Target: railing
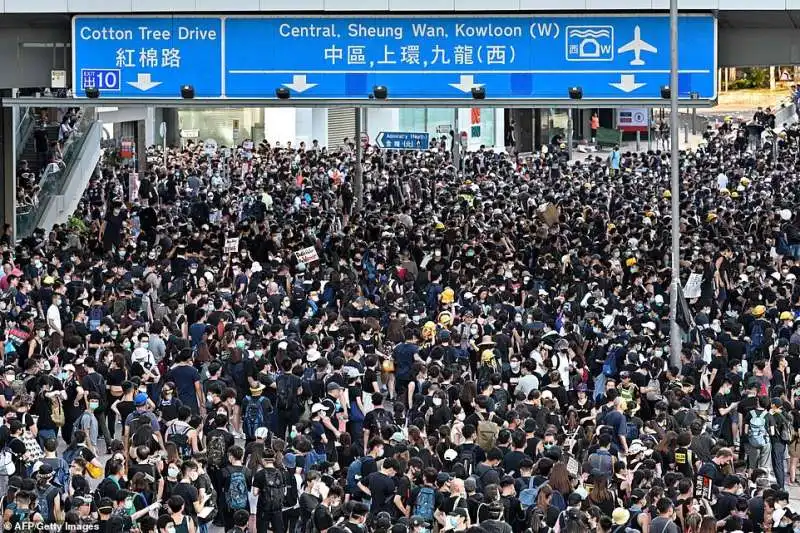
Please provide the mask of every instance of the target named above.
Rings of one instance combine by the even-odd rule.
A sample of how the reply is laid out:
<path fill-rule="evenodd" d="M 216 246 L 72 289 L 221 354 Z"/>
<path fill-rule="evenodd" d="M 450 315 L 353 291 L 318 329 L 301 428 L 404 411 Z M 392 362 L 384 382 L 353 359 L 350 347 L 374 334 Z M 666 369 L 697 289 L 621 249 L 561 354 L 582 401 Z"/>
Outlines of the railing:
<path fill-rule="evenodd" d="M 21 107 L 19 111 L 16 135 L 16 155 L 17 161 L 22 156 L 29 137 L 35 125 L 35 120 L 33 108 L 29 107 Z"/>
<path fill-rule="evenodd" d="M 68 175 L 78 160 L 81 149 L 88 137 L 84 134 L 91 128 L 92 123 L 81 119 L 75 126 L 76 131 L 66 142 L 62 151 L 62 159 L 60 164 L 51 163 L 43 170 L 38 193 L 31 204 L 17 204 L 17 238 L 23 238 L 28 236 L 33 232 L 47 207 L 56 196 L 61 195 Z"/>

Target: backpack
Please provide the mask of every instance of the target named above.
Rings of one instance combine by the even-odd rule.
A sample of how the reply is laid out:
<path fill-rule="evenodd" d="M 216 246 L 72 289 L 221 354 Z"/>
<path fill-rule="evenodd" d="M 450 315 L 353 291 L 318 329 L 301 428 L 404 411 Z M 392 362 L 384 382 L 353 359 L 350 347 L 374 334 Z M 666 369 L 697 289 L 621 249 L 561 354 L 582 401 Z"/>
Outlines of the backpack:
<path fill-rule="evenodd" d="M 491 450 L 495 445 L 499 432 L 499 426 L 494 422 L 488 419 L 484 419 L 482 414 L 478 413 L 479 421 L 477 427 L 476 444 L 485 451 Z"/>
<path fill-rule="evenodd" d="M 140 413 L 131 420 L 129 433 L 131 442 L 132 443 L 137 446 L 142 445 L 149 445 L 153 437 L 152 420 L 144 413 Z"/>
<path fill-rule="evenodd" d="M 265 472 L 264 511 L 271 512 L 282 510 L 285 493 L 284 481 L 281 472 L 274 468 L 266 468 Z"/>
<path fill-rule="evenodd" d="M 308 452 L 306 453 L 305 458 L 303 470 L 304 474 L 312 470 L 312 467 L 325 461 L 326 456 L 317 452 L 313 448 Z"/>
<path fill-rule="evenodd" d="M 54 425 L 59 428 L 64 426 L 65 422 L 65 414 L 61 398 L 57 397 L 50 397 L 51 413 L 51 418 Z"/>
<path fill-rule="evenodd" d="M 295 406 L 296 390 L 292 385 L 293 380 L 288 377 L 277 382 L 278 384 L 276 394 L 276 406 L 279 411 L 289 411 Z"/>
<path fill-rule="evenodd" d="M 116 490 L 120 490 L 121 488 L 118 482 L 108 476 L 101 481 L 95 489 L 92 494 L 93 499 L 96 507 L 99 507 L 100 501 L 102 498 L 102 494 L 106 492 L 105 487 L 109 484 L 113 484 Z"/>
<path fill-rule="evenodd" d="M 64 491 L 68 488 L 70 480 L 69 465 L 63 458 L 59 457 L 53 458 L 44 458 L 42 462 L 50 465 L 53 467 L 54 475 L 54 480 Z"/>
<path fill-rule="evenodd" d="M 476 455 L 473 447 L 463 447 L 457 458 L 456 462 L 462 464 L 464 467 L 465 472 L 468 476 L 472 474 L 476 461 Z"/>
<path fill-rule="evenodd" d="M 48 499 L 48 496 L 55 488 L 49 485 L 43 489 L 36 488 L 37 501 L 36 499 L 36 508 L 41 516 L 45 523 L 50 523 L 54 522 Z"/>
<path fill-rule="evenodd" d="M 374 434 L 379 435 L 384 427 L 393 426 L 395 425 L 394 416 L 383 408 L 376 408 L 373 412 L 375 413 L 374 418 L 375 423 L 373 427 L 369 428 L 371 433 Z"/>
<path fill-rule="evenodd" d="M 603 473 L 609 475 L 613 472 L 613 462 L 611 454 L 607 450 L 599 449 L 589 456 L 588 461 L 592 468 L 592 470 L 598 470 Z"/>
<path fill-rule="evenodd" d="M 248 401 L 242 421 L 242 428 L 246 436 L 252 440 L 255 436 L 255 432 L 257 428 L 264 426 L 264 418 L 263 405 L 265 398 L 260 396 L 256 398 L 248 397 Z"/>
<path fill-rule="evenodd" d="M 500 388 L 494 390 L 491 395 L 491 397 L 495 402 L 495 410 L 502 413 L 506 411 L 508 406 L 509 401 L 509 397 L 508 392 L 504 389 Z"/>
<path fill-rule="evenodd" d="M 74 421 L 73 426 L 73 433 L 80 430 L 81 431 L 85 431 L 83 421 L 84 421 L 86 416 L 93 416 L 88 413 L 84 412 Z"/>
<path fill-rule="evenodd" d="M 167 441 L 175 444 L 179 455 L 182 459 L 186 459 L 192 455 L 192 450 L 189 441 L 188 434 L 191 429 L 190 427 L 184 427 L 182 432 L 170 432 L 167 437 Z"/>
<path fill-rule="evenodd" d="M 218 431 L 217 433 L 210 435 L 208 439 L 207 456 L 209 465 L 219 468 L 223 465 L 226 452 L 226 444 L 224 435 Z"/>
<path fill-rule="evenodd" d="M 433 516 L 435 504 L 435 492 L 433 488 L 429 487 L 422 487 L 418 492 L 413 510 L 413 515 L 420 516 L 429 521 L 433 519 Z"/>
<path fill-rule="evenodd" d="M 103 310 L 100 306 L 95 306 L 90 309 L 89 315 L 89 319 L 88 321 L 89 331 L 92 332 L 96 331 L 99 327 L 104 317 Z"/>
<path fill-rule="evenodd" d="M 627 433 L 626 436 L 627 442 L 631 442 L 640 438 L 640 430 L 639 425 L 630 421 L 626 423 L 627 429 L 626 428 Z"/>
<path fill-rule="evenodd" d="M 750 344 L 748 345 L 747 352 L 748 356 L 749 356 L 760 350 L 763 344 L 765 335 L 764 324 L 763 320 L 756 320 L 753 324 L 750 336 Z"/>
<path fill-rule="evenodd" d="M 795 437 L 794 424 L 794 420 L 792 414 L 782 413 L 778 417 L 780 418 L 781 426 L 779 436 L 781 440 L 785 445 L 793 441 Z"/>
<path fill-rule="evenodd" d="M 617 372 L 617 356 L 622 347 L 616 346 L 609 350 L 602 366 L 602 373 L 607 377 L 612 377 L 616 376 Z"/>
<path fill-rule="evenodd" d="M 363 456 L 358 458 L 350 464 L 347 470 L 346 485 L 347 490 L 353 497 L 358 491 L 358 483 L 362 477 L 363 465 L 370 460 L 375 461 L 371 456 Z"/>
<path fill-rule="evenodd" d="M 225 498 L 228 509 L 232 511 L 244 509 L 249 509 L 248 491 L 243 470 L 231 472 L 227 489 L 225 493 Z"/>
<path fill-rule="evenodd" d="M 748 432 L 748 440 L 751 445 L 758 447 L 764 447 L 767 443 L 767 411 L 763 411 L 760 415 L 755 410 L 750 412 Z"/>

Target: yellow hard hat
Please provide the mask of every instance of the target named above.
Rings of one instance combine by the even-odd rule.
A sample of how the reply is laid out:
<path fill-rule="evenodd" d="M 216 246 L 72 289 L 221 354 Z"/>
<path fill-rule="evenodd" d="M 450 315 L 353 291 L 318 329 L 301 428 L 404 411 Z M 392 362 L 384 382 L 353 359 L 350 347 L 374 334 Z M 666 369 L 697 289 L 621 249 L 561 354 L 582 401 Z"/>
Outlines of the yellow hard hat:
<path fill-rule="evenodd" d="M 717 218 L 717 214 L 712 212 L 707 214 L 707 221 L 710 222 L 716 219 Z"/>
<path fill-rule="evenodd" d="M 662 196 L 664 198 L 671 198 L 671 191 L 668 190 L 664 190 Z"/>
<path fill-rule="evenodd" d="M 448 326 L 452 323 L 453 317 L 452 319 L 452 314 L 448 311 L 443 311 L 438 315 L 437 322 L 442 326 Z"/>
<path fill-rule="evenodd" d="M 492 361 L 495 357 L 494 353 L 491 349 L 487 349 L 482 351 L 481 356 L 481 361 L 485 363 Z"/>
<path fill-rule="evenodd" d="M 423 325 L 421 333 L 423 340 L 431 340 L 434 338 L 436 331 L 436 325 L 433 321 L 428 321 Z"/>
<path fill-rule="evenodd" d="M 785 311 L 780 314 L 780 320 L 793 320 L 794 318 L 791 312 L 789 311 Z"/>
<path fill-rule="evenodd" d="M 446 304 L 450 304 L 454 302 L 454 292 L 452 288 L 447 287 L 443 291 L 440 296 L 441 303 Z"/>
<path fill-rule="evenodd" d="M 720 191 L 721 194 L 725 195 L 730 193 L 729 189 L 725 188 L 721 188 Z"/>
<path fill-rule="evenodd" d="M 765 314 L 766 310 L 765 306 L 761 305 L 756 305 L 752 310 L 752 314 L 753 316 L 758 317 L 762 316 Z"/>
<path fill-rule="evenodd" d="M 443 230 L 445 229 L 445 225 L 441 222 L 437 222 L 435 225 L 435 229 L 438 230 Z"/>
<path fill-rule="evenodd" d="M 631 267 L 637 264 L 637 260 L 635 257 L 631 257 L 626 260 L 626 266 Z"/>
<path fill-rule="evenodd" d="M 750 179 L 745 177 L 744 177 L 740 179 L 740 184 L 746 187 L 747 186 L 750 184 Z"/>
<path fill-rule="evenodd" d="M 731 198 L 739 198 L 739 193 L 736 191 L 734 191 L 730 193 Z"/>

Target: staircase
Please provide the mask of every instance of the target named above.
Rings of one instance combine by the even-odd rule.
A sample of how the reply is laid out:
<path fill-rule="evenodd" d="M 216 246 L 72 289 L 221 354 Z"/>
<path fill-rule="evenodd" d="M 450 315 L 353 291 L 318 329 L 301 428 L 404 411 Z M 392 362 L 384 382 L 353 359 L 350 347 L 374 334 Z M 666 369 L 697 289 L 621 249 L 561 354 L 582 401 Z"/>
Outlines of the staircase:
<path fill-rule="evenodd" d="M 39 155 L 36 150 L 35 138 L 36 136 L 36 130 L 41 129 L 39 126 L 36 126 L 28 138 L 19 159 L 21 161 L 23 160 L 28 162 L 30 170 L 39 176 L 43 167 L 39 159 Z M 47 134 L 48 143 L 54 141 L 58 140 L 59 125 L 49 125 L 44 127 Z"/>

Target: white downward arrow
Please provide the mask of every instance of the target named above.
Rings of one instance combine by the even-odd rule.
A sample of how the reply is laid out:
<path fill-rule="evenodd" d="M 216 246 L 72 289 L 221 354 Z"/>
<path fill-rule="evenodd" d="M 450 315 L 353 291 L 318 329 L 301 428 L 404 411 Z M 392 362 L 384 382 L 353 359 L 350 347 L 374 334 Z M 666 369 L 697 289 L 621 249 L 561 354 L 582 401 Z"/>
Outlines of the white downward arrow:
<path fill-rule="evenodd" d="M 626 74 L 620 76 L 620 82 L 609 83 L 611 86 L 619 89 L 626 93 L 631 92 L 646 85 L 646 83 L 639 83 L 635 82 L 635 74 Z"/>
<path fill-rule="evenodd" d="M 151 78 L 151 74 L 147 73 L 138 73 L 136 82 L 126 82 L 131 86 L 140 90 L 144 92 L 149 90 L 162 84 L 162 82 L 152 81 Z"/>
<path fill-rule="evenodd" d="M 460 75 L 460 83 L 454 83 L 448 84 L 452 87 L 461 91 L 465 93 L 471 92 L 472 88 L 477 87 L 481 87 L 485 84 L 478 83 L 474 83 L 474 75 Z"/>
<path fill-rule="evenodd" d="M 319 84 L 313 83 L 307 83 L 306 79 L 306 75 L 293 75 L 293 79 L 292 83 L 283 84 L 284 86 L 298 93 L 301 93 L 318 85 Z"/>

